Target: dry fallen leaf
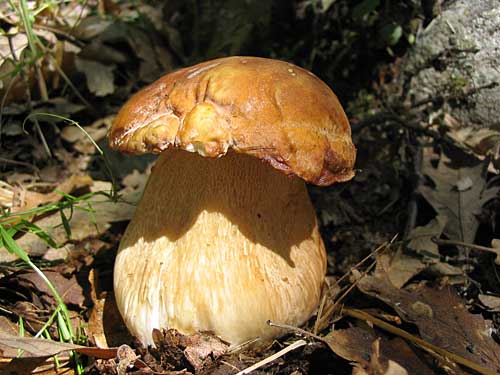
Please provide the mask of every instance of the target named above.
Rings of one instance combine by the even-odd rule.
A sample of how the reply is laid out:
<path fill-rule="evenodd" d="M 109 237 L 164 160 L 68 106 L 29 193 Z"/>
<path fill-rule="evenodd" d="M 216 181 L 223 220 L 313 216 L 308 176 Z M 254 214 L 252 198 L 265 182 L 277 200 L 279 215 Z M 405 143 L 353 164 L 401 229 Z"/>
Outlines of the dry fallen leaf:
<path fill-rule="evenodd" d="M 87 347 L 78 345 L 43 339 L 28 338 L 0 333 L 0 352 L 2 357 L 7 358 L 13 358 L 10 362 L 0 368 L 1 373 L 7 375 L 30 374 L 48 358 L 58 354 L 60 359 L 61 354 L 68 351 L 73 350 L 82 354 L 98 358 L 115 358 L 118 349 L 104 349 L 92 347 Z M 66 369 L 62 369 L 56 374 L 67 374 Z"/>
<path fill-rule="evenodd" d="M 410 241 L 407 246 L 423 256 L 440 259 L 440 256 L 438 246 L 432 239 L 434 237 L 440 237 L 447 223 L 447 217 L 443 215 L 438 215 L 426 225 L 414 228 L 409 235 Z"/>
<path fill-rule="evenodd" d="M 86 335 L 96 346 L 100 347 L 117 346 L 134 340 L 127 329 L 116 304 L 113 292 L 98 292 L 99 288 L 97 284 L 98 280 L 97 271 L 93 268 L 89 274 L 89 283 L 91 287 L 90 293 L 93 304 L 87 326 L 84 328 Z"/>
<path fill-rule="evenodd" d="M 500 133 L 498 130 L 486 127 L 478 129 L 471 126 L 465 126 L 459 122 L 449 114 L 445 114 L 443 123 L 449 127 L 447 134 L 456 141 L 468 147 L 472 150 L 479 156 L 484 156 L 494 152 L 500 143 Z"/>
<path fill-rule="evenodd" d="M 117 372 L 117 375 L 126 375 L 128 369 L 133 367 L 135 363 L 139 358 L 139 357 L 135 352 L 130 346 L 124 344 L 120 346 L 117 350 L 117 364 L 116 368 Z"/>
<path fill-rule="evenodd" d="M 387 276 L 393 285 L 399 288 L 403 287 L 412 278 L 433 264 L 439 263 L 440 256 L 437 244 L 432 241 L 433 236 L 439 237 L 445 227 L 447 219 L 442 215 L 438 215 L 435 219 L 431 220 L 427 225 L 414 228 L 410 233 L 408 237 L 410 241 L 406 247 L 400 245 L 396 252 L 389 262 L 386 271 Z M 389 255 L 385 255 L 382 257 L 389 257 Z"/>
<path fill-rule="evenodd" d="M 81 307 L 83 307 L 85 298 L 83 289 L 77 280 L 76 275 L 73 274 L 69 279 L 60 274 L 60 273 L 49 270 L 44 270 L 44 274 L 54 286 L 66 305 L 71 305 Z M 52 292 L 38 274 L 34 272 L 28 271 L 24 273 L 17 273 L 15 276 L 15 281 L 18 285 L 27 287 L 31 291 L 36 292 L 38 296 L 44 300 L 47 305 L 51 305 L 55 304 L 55 299 Z"/>
<path fill-rule="evenodd" d="M 336 354 L 349 361 L 356 362 L 357 373 L 366 373 L 374 375 L 386 375 L 398 373 L 417 374 L 422 375 L 435 374 L 424 361 L 414 351 L 405 341 L 399 338 L 389 339 L 381 334 L 377 334 L 371 327 L 365 326 L 358 326 L 345 329 L 334 330 L 324 337 L 325 340 L 329 346 Z M 397 368 L 403 372 L 393 372 Z"/>
<path fill-rule="evenodd" d="M 97 96 L 105 96 L 113 93 L 115 89 L 113 72 L 116 67 L 114 64 L 110 64 L 106 65 L 96 61 L 88 60 L 77 57 L 75 60 L 75 66 L 77 70 L 84 73 L 86 78 L 87 86 L 90 92 Z"/>
<path fill-rule="evenodd" d="M 387 270 L 387 276 L 393 285 L 399 288 L 403 287 L 408 281 L 421 272 L 426 269 L 429 265 L 422 256 L 408 253 L 403 246 L 399 246 L 398 249 L 390 261 Z M 384 256 L 389 257 L 389 254 Z"/>
<path fill-rule="evenodd" d="M 489 369 L 500 373 L 500 347 L 491 336 L 492 329 L 491 324 L 480 315 L 470 313 L 450 286 L 442 289 L 431 288 L 422 284 L 403 289 L 397 289 L 384 276 L 366 276 L 358 284 L 358 288 L 365 293 L 383 301 L 396 310 L 403 320 L 416 324 L 423 339 L 436 346 L 440 347 Z"/>
<path fill-rule="evenodd" d="M 420 186 L 420 192 L 436 211 L 440 215 L 445 216 L 447 220 L 444 231 L 448 238 L 468 243 L 473 243 L 479 223 L 475 216 L 479 214 L 484 203 L 497 194 L 498 188 L 493 187 L 488 188 L 486 182 L 486 164 L 478 160 L 463 162 L 458 165 L 451 160 L 446 154 L 442 153 L 436 169 L 428 156 L 423 162 L 422 173 L 431 179 L 432 184 Z M 453 159 L 462 160 L 457 158 Z"/>
<path fill-rule="evenodd" d="M 488 309 L 488 311 L 499 313 L 500 311 L 500 296 L 496 296 L 490 295 L 480 294 L 478 297 L 479 301 Z"/>
<path fill-rule="evenodd" d="M 94 347 L 87 347 L 79 345 L 43 339 L 27 338 L 0 333 L 0 351 L 2 352 L 2 356 L 8 358 L 14 358 L 19 356 L 19 349 L 24 350 L 20 357 L 50 357 L 67 351 L 74 350 L 80 353 L 99 358 L 103 358 L 107 359 L 116 357 L 117 348 L 105 349 Z"/>
<path fill-rule="evenodd" d="M 0 316 L 0 336 L 3 334 L 17 335 L 19 332 L 19 327 L 9 319 L 8 318 L 4 316 Z"/>
<path fill-rule="evenodd" d="M 0 367 L 0 374 L 5 375 L 35 374 L 48 375 L 56 374 L 73 375 L 74 371 L 64 367 L 56 370 L 57 367 L 48 357 L 44 356 L 43 357 L 13 358 Z M 45 362 L 52 362 L 49 366 L 42 366 Z M 58 358 L 59 361 L 64 361 L 68 358 Z M 70 370 L 69 374 L 66 370 Z M 47 372 L 43 371 L 47 369 Z"/>

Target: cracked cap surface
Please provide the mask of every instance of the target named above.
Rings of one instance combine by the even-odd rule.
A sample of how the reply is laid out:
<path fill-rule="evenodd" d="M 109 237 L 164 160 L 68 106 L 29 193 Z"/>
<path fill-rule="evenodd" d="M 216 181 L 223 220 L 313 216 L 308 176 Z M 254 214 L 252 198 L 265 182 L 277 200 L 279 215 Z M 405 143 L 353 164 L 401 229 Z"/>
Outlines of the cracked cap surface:
<path fill-rule="evenodd" d="M 276 60 L 252 57 L 228 57 L 209 61 L 167 74 L 137 93 L 122 107 L 109 131 L 109 141 L 111 148 L 130 154 L 159 153 L 171 147 L 194 152 L 206 157 L 221 157 L 230 150 L 259 158 L 286 174 L 299 176 L 307 182 L 322 186 L 352 179 L 356 150 L 352 142 L 349 122 L 337 98 L 330 88 L 313 74 L 292 64 Z"/>

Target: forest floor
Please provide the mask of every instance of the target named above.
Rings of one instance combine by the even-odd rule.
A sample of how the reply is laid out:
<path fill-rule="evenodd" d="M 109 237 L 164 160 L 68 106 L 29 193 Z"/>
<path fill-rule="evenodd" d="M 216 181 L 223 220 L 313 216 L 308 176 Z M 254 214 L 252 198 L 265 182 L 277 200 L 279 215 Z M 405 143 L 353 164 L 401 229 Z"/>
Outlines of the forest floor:
<path fill-rule="evenodd" d="M 127 157 L 108 149 L 106 133 L 118 110 L 131 94 L 171 70 L 222 53 L 214 42 L 203 54 L 203 39 L 183 40 L 182 28 L 175 29 L 176 19 L 190 20 L 191 15 L 182 6 L 180 12 L 154 6 L 111 2 L 54 4 L 34 9 L 34 2 L 21 1 L 1 6 L 0 25 L 5 35 L 1 41 L 0 168 L 0 351 L 0 373 L 11 374 L 235 374 L 258 363 L 255 374 L 500 374 L 500 253 L 498 160 L 467 149 L 448 136 L 441 122 L 453 123 L 454 119 L 446 114 L 422 116 L 422 108 L 384 107 L 386 97 L 392 95 L 400 61 L 410 43 L 399 41 L 398 27 L 391 27 L 387 42 L 392 48 L 354 40 L 356 48 L 373 46 L 373 66 L 369 74 L 356 75 L 354 68 L 330 70 L 325 61 L 306 66 L 336 89 L 334 78 L 339 76 L 339 92 L 350 119 L 357 151 L 356 175 L 352 181 L 325 188 L 309 187 L 328 254 L 327 282 L 318 312 L 305 327 L 287 327 L 290 333 L 259 352 L 245 347 L 236 352 L 207 332 L 185 337 L 172 330 L 154 333 L 156 348 L 143 348 L 129 334 L 115 306 L 112 287 L 114 259 L 120 239 L 142 193 L 156 156 Z M 341 0 L 324 11 L 296 8 L 302 26 L 309 19 L 337 30 L 325 17 L 341 11 Z M 361 23 L 376 13 L 373 1 L 360 1 L 352 16 Z M 240 40 L 249 40 L 251 33 L 232 35 L 230 53 L 256 52 Z M 306 65 L 304 54 L 291 49 L 264 54 Z M 367 63 L 358 51 L 348 50 L 358 67 L 366 68 Z M 411 13 L 403 26 L 406 31 L 417 17 Z M 305 39 L 292 40 L 298 47 L 311 41 Z M 317 40 L 318 51 L 326 47 Z M 356 83 L 347 91 L 349 79 Z M 209 23 L 201 19 L 197 28 Z M 170 24 L 164 24 L 168 12 Z"/>

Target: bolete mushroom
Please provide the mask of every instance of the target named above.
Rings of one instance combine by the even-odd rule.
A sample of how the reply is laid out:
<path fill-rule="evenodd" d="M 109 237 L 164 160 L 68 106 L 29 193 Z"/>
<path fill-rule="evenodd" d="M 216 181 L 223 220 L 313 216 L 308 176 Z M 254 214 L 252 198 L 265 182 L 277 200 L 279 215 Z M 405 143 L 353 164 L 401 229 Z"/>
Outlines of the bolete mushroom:
<path fill-rule="evenodd" d="M 185 334 L 210 330 L 234 346 L 256 338 L 266 342 L 282 334 L 281 330 L 269 327 L 265 322 L 269 320 L 298 326 L 308 320 L 317 308 L 326 268 L 326 257 L 314 210 L 307 193 L 305 182 L 323 186 L 352 179 L 355 153 L 348 121 L 334 93 L 312 73 L 286 62 L 254 57 L 228 57 L 206 62 L 168 74 L 134 95 L 119 112 L 109 133 L 110 147 L 128 153 L 160 153 L 136 211 L 121 241 L 114 269 L 114 287 L 117 305 L 130 331 L 145 345 L 153 344 L 152 329 L 173 328 Z"/>

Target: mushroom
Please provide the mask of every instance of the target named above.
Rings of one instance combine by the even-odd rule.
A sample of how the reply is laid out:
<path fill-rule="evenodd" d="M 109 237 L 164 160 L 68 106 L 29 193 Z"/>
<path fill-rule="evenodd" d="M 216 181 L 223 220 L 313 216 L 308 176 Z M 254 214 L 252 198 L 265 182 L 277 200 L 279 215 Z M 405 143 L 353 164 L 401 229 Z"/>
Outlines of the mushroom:
<path fill-rule="evenodd" d="M 206 62 L 168 74 L 134 95 L 119 112 L 109 132 L 109 142 L 113 149 L 133 154 L 160 153 L 136 211 L 121 241 L 114 268 L 114 287 L 117 305 L 129 330 L 145 345 L 153 345 L 152 329 L 173 328 L 185 334 L 209 330 L 234 346 L 255 339 L 265 343 L 282 334 L 282 330 L 266 325 L 268 320 L 299 326 L 307 321 L 317 308 L 326 270 L 326 256 L 315 214 L 306 189 L 306 182 L 322 186 L 352 179 L 356 151 L 352 143 L 348 120 L 334 93 L 312 73 L 287 62 L 253 57 L 227 57 Z"/>

